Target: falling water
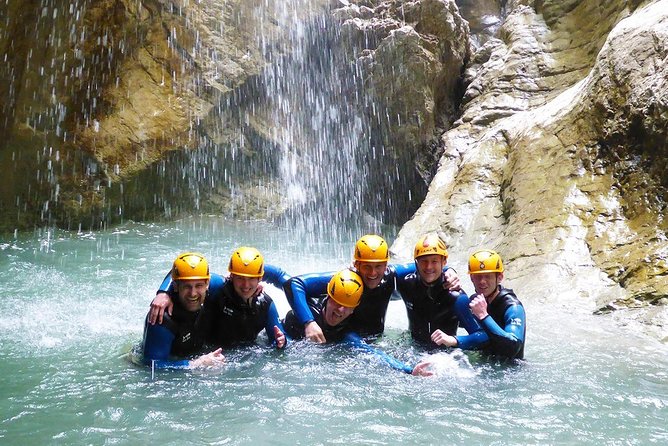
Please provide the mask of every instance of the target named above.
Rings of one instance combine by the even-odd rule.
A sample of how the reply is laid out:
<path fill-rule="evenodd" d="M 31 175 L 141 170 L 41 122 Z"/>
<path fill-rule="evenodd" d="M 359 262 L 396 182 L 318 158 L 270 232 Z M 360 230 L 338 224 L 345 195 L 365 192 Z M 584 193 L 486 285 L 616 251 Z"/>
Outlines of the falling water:
<path fill-rule="evenodd" d="M 174 218 L 187 213 L 214 213 L 236 218 L 277 220 L 312 237 L 341 237 L 337 232 L 358 233 L 404 222 L 417 207 L 426 189 L 409 162 L 401 163 L 387 152 L 382 136 L 391 122 L 387 112 L 370 95 L 360 54 L 373 42 L 348 39 L 324 2 L 293 0 L 249 3 L 242 14 L 223 2 L 198 3 L 198 8 L 220 9 L 225 14 L 238 14 L 235 20 L 255 23 L 248 49 L 257 48 L 265 64 L 255 75 L 250 71 L 244 82 L 226 84 L 224 77 L 212 80 L 210 73 L 201 73 L 181 81 L 185 73 L 198 73 L 198 57 L 207 57 L 215 67 L 227 49 L 197 37 L 192 45 L 173 29 L 166 37 L 168 47 L 183 59 L 172 73 L 174 87 L 194 91 L 214 106 L 204 117 L 194 118 L 186 140 L 143 142 L 129 154 L 106 154 L 106 163 L 101 162 L 93 139 L 84 151 L 78 136 L 84 130 L 95 136 L 110 110 L 109 94 L 117 97 L 137 95 L 123 75 L 124 61 L 142 51 L 147 29 L 130 29 L 124 16 L 128 14 L 143 14 L 158 6 L 152 2 L 137 3 L 136 10 L 105 7 L 87 0 L 68 2 L 41 0 L 20 11 L 5 5 L 4 50 L 2 114 L 1 164 L 10 168 L 8 185 L 0 194 L 2 208 L 7 210 L 2 229 L 57 225 L 69 229 L 102 227 L 128 219 Z M 164 24 L 177 22 L 199 34 L 190 13 L 194 5 L 159 3 Z M 146 150 L 170 149 L 157 161 L 124 178 L 121 157 L 141 163 Z M 209 29 L 219 39 L 228 25 L 222 23 Z M 112 26 L 122 26 L 120 36 L 112 34 Z M 113 107 L 128 107 L 120 100 Z"/>
<path fill-rule="evenodd" d="M 365 179 L 365 158 L 368 151 L 371 127 L 365 112 L 365 106 L 368 101 L 362 88 L 361 74 L 352 57 L 343 50 L 338 24 L 333 22 L 327 14 L 310 23 L 297 22 L 293 24 L 288 42 L 290 48 L 279 52 L 284 54 L 277 57 L 269 54 L 271 62 L 264 74 L 269 120 L 274 123 L 272 138 L 281 154 L 279 174 L 282 178 L 291 212 L 293 218 L 308 234 L 331 233 L 331 227 L 344 227 L 346 222 L 365 213 L 364 199 Z M 286 7 L 284 13 L 290 16 L 292 8 L 304 8 L 304 1 L 283 2 Z"/>
<path fill-rule="evenodd" d="M 221 203 L 227 215 L 273 219 L 277 217 L 292 231 L 298 231 L 308 238 L 331 237 L 335 239 L 368 231 L 381 231 L 382 224 L 398 224 L 408 218 L 424 193 L 424 185 L 419 182 L 410 163 L 399 168 L 395 158 L 386 156 L 380 133 L 387 124 L 387 113 L 371 97 L 364 80 L 365 73 L 358 59 L 365 46 L 342 35 L 342 24 L 333 18 L 330 11 L 317 9 L 311 1 L 291 0 L 253 9 L 256 23 L 272 22 L 288 35 L 280 39 L 268 38 L 266 29 L 258 29 L 255 38 L 267 64 L 259 74 L 225 95 L 210 116 L 219 134 L 229 131 L 230 126 L 239 125 L 238 133 L 223 146 L 205 137 L 199 149 L 192 154 L 178 154 L 176 165 L 188 166 L 189 190 L 196 190 L 204 205 L 221 184 L 226 189 Z M 202 178 L 205 169 L 209 178 Z"/>

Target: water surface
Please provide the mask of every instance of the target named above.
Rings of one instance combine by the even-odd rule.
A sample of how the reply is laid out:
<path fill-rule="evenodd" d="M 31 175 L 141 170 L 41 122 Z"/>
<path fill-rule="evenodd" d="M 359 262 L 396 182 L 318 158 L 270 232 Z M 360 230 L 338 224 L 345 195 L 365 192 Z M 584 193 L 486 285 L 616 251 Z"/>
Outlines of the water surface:
<path fill-rule="evenodd" d="M 223 372 L 158 371 L 152 379 L 150 370 L 129 363 L 126 353 L 142 339 L 143 320 L 154 291 L 179 251 L 197 250 L 209 257 L 212 271 L 223 273 L 233 248 L 246 244 L 260 248 L 268 262 L 279 265 L 292 274 L 341 268 L 350 261 L 355 236 L 329 243 L 306 238 L 266 224 L 240 223 L 204 218 L 165 224 L 128 224 L 106 232 L 80 233 L 49 231 L 3 238 L 0 242 L 0 443 L 9 444 L 238 444 L 666 444 L 668 436 L 665 420 L 668 413 L 668 349 L 656 341 L 617 327 L 604 317 L 573 311 L 520 294 L 528 313 L 526 361 L 518 365 L 496 364 L 474 353 L 440 353 L 434 357 L 437 377 L 419 378 L 396 372 L 371 355 L 339 346 L 317 346 L 300 342 L 284 352 L 273 351 L 260 342 L 256 348 L 226 351 L 229 362 Z M 401 302 L 391 302 L 387 334 L 376 346 L 413 365 L 427 354 L 413 347 L 405 333 L 405 311 Z M 283 296 L 270 286 L 282 314 L 288 309 Z M 467 290 L 471 291 L 469 280 L 462 278 Z"/>

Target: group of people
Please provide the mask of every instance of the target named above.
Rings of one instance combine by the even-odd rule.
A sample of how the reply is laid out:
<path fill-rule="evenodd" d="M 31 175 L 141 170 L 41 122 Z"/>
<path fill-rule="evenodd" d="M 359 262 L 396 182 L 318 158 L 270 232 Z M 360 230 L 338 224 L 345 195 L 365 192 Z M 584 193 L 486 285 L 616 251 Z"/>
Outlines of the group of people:
<path fill-rule="evenodd" d="M 187 368 L 219 365 L 225 362 L 222 349 L 254 342 L 263 327 L 270 342 L 278 349 L 284 349 L 289 342 L 304 339 L 319 343 L 344 342 L 374 353 L 394 368 L 415 375 L 430 376 L 430 360 L 425 360 L 412 367 L 366 342 L 384 333 L 386 312 L 392 294 L 397 290 L 405 303 L 411 335 L 415 342 L 428 348 L 455 347 L 466 350 L 479 350 L 501 357 L 523 359 L 526 328 L 524 307 L 512 290 L 502 286 L 504 269 L 501 257 L 495 251 L 484 249 L 471 254 L 468 263 L 468 271 L 476 293 L 470 297 L 463 291 L 457 273 L 447 265 L 448 252 L 445 244 L 437 234 L 426 234 L 415 244 L 413 264 L 389 264 L 389 245 L 379 235 L 365 235 L 356 242 L 352 267 L 335 272 L 307 274 L 291 277 L 282 269 L 265 263 L 262 254 L 255 248 L 241 247 L 234 251 L 229 261 L 227 278 L 210 272 L 207 260 L 198 253 L 180 253 L 158 291 L 145 320 L 143 347 L 144 361 L 156 367 Z M 272 298 L 263 291 L 261 280 L 283 289 L 291 308 L 281 321 Z M 457 334 L 460 326 L 467 334 Z"/>

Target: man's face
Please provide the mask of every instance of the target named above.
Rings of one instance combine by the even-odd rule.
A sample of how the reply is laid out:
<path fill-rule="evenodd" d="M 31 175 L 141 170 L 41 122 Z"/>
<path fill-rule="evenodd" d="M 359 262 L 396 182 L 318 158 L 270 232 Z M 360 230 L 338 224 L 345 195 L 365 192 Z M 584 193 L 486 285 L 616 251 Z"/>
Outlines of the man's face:
<path fill-rule="evenodd" d="M 487 273 L 470 274 L 471 280 L 474 286 L 476 293 L 482 294 L 486 297 L 489 297 L 497 291 L 498 285 L 501 281 L 503 277 L 502 273 L 491 272 Z"/>
<path fill-rule="evenodd" d="M 324 318 L 328 325 L 332 326 L 336 326 L 348 317 L 353 313 L 354 308 L 346 307 L 339 304 L 331 298 L 327 298 L 326 305 L 324 314 Z"/>
<path fill-rule="evenodd" d="M 428 284 L 435 282 L 441 275 L 447 259 L 443 256 L 436 254 L 430 254 L 428 255 L 421 256 L 416 259 L 416 266 L 422 280 Z"/>
<path fill-rule="evenodd" d="M 365 288 L 372 289 L 376 288 L 380 283 L 385 273 L 387 266 L 387 262 L 370 262 L 356 261 L 354 265 L 358 273 L 363 280 Z"/>
<path fill-rule="evenodd" d="M 255 293 L 258 287 L 259 282 L 261 278 L 255 277 L 247 277 L 234 274 L 231 274 L 231 278 L 234 290 L 241 297 L 245 300 L 249 300 Z"/>
<path fill-rule="evenodd" d="M 189 311 L 193 312 L 199 310 L 204 301 L 209 284 L 209 280 L 205 279 L 197 279 L 193 280 L 178 280 L 176 283 L 179 299 L 182 305 Z"/>

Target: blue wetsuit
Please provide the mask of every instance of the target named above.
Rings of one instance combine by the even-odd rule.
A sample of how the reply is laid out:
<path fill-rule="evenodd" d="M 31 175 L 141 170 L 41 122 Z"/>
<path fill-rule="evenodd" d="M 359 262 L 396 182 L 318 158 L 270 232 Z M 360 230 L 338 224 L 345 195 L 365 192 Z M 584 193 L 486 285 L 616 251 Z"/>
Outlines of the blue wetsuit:
<path fill-rule="evenodd" d="M 478 331 L 465 336 L 457 336 L 458 346 L 463 349 L 474 349 L 478 348 L 493 355 L 509 358 L 524 359 L 524 346 L 526 330 L 526 317 L 523 305 L 511 289 L 504 288 L 499 284 L 499 293 L 487 307 L 488 316 L 479 322 L 483 332 Z"/>
<path fill-rule="evenodd" d="M 173 317 L 169 317 L 167 313 L 163 316 L 163 323 L 152 325 L 148 323 L 148 316 L 145 323 L 144 338 L 144 361 L 149 364 L 151 360 L 156 360 L 155 365 L 161 368 L 186 368 L 189 364 L 189 360 L 182 358 L 201 352 L 204 341 L 217 345 L 228 345 L 233 342 L 227 337 L 219 337 L 219 333 L 215 331 L 216 325 L 216 318 L 211 316 L 217 312 L 211 310 L 220 308 L 220 303 L 225 300 L 225 278 L 212 272 L 203 308 L 198 312 L 196 317 L 183 317 L 181 310 L 177 311 L 178 293 L 169 273 L 165 278 L 158 291 L 167 293 L 174 304 Z M 265 265 L 265 273 L 262 279 L 280 287 L 291 277 L 281 269 L 271 265 Z M 190 333 L 191 339 L 197 339 L 200 344 L 195 348 L 189 349 L 179 345 L 178 333 Z M 266 305 L 267 325 L 278 322 L 279 328 L 281 327 L 275 306 L 269 298 L 270 305 Z M 270 340 L 274 341 L 273 324 L 272 328 L 268 335 Z M 247 333 L 242 334 L 243 339 L 247 340 Z M 256 337 L 260 329 L 255 332 Z M 208 312 L 203 312 L 206 307 Z M 264 303 L 268 302 L 263 298 Z"/>
<path fill-rule="evenodd" d="M 438 347 L 431 339 L 431 334 L 438 329 L 451 336 L 456 335 L 459 323 L 470 333 L 481 332 L 481 328 L 471 313 L 468 305 L 470 301 L 466 293 L 452 292 L 444 287 L 442 276 L 432 284 L 425 284 L 419 276 L 419 272 L 414 272 L 397 281 L 397 287 L 406 306 L 410 330 L 413 339 L 418 342 L 433 347 Z"/>
<path fill-rule="evenodd" d="M 376 288 L 372 289 L 365 287 L 359 305 L 350 317 L 350 325 L 353 331 L 363 336 L 371 336 L 383 334 L 387 308 L 391 297 L 396 287 L 396 281 L 401 280 L 407 275 L 416 271 L 414 263 L 409 264 L 397 264 L 388 266 L 380 283 Z M 287 299 L 296 316 L 297 320 L 303 325 L 314 320 L 314 315 L 310 309 L 306 296 L 317 296 L 326 295 L 327 285 L 335 272 L 308 274 L 294 277 L 287 281 L 284 288 Z"/>
<path fill-rule="evenodd" d="M 308 295 L 308 313 L 313 315 L 312 319 L 321 327 L 327 343 L 341 342 L 373 353 L 380 357 L 393 368 L 400 371 L 411 374 L 413 370 L 413 368 L 380 350 L 373 347 L 364 342 L 360 336 L 352 330 L 350 317 L 345 319 L 335 326 L 331 326 L 325 321 L 324 314 L 328 296 L 318 296 Z M 304 325 L 300 321 L 294 309 L 287 313 L 283 323 L 290 337 L 294 339 L 302 339 L 305 335 Z"/>

